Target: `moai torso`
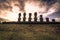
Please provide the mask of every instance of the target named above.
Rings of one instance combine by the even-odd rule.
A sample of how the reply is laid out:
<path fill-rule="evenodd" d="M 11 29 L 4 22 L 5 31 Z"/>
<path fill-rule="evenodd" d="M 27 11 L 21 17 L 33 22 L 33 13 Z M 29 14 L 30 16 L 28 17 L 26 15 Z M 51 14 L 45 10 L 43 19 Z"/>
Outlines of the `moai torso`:
<path fill-rule="evenodd" d="M 28 21 L 31 22 L 31 14 L 33 13 L 29 13 L 29 17 Z"/>
<path fill-rule="evenodd" d="M 24 13 L 23 16 L 23 22 L 27 21 L 26 20 L 26 13 Z"/>
<path fill-rule="evenodd" d="M 37 12 L 35 12 L 34 15 L 34 22 L 37 22 Z"/>

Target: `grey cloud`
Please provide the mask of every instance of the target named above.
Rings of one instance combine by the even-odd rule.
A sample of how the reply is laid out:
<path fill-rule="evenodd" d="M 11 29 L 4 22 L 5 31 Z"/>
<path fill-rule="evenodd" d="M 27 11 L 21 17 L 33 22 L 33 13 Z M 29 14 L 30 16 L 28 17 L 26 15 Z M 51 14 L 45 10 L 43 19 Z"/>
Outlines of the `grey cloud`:
<path fill-rule="evenodd" d="M 22 11 L 26 11 L 24 10 L 25 2 L 24 0 L 19 0 L 20 5 L 19 3 L 21 10 Z"/>
<path fill-rule="evenodd" d="M 56 18 L 60 18 L 60 10 L 56 12 L 55 12 L 50 15 L 46 16 L 49 17 L 51 19 Z"/>
<path fill-rule="evenodd" d="M 4 3 L 2 4 L 0 4 L 0 9 L 2 10 L 6 10 L 12 8 L 11 6 L 7 5 Z"/>
<path fill-rule="evenodd" d="M 14 2 L 19 2 L 19 4 L 15 4 L 15 6 L 18 6 L 21 10 L 19 11 L 26 11 L 24 10 L 25 4 L 25 2 L 29 1 L 31 4 L 32 1 L 35 2 L 37 1 L 38 3 L 40 1 L 41 5 L 39 6 L 47 6 L 47 10 L 52 7 L 52 5 L 56 3 L 57 2 L 59 2 L 59 0 L 4 0 L 0 0 L 0 4 L 1 2 L 0 7 L 2 9 L 6 9 L 11 8 L 10 4 L 11 2 L 16 3 Z M 7 3 L 9 5 L 4 4 Z M 46 3 L 46 4 L 45 5 L 45 3 Z"/>
<path fill-rule="evenodd" d="M 40 1 L 45 2 L 49 5 L 53 4 L 57 1 L 55 0 L 42 0 Z"/>
<path fill-rule="evenodd" d="M 7 1 L 5 0 L 0 0 L 0 3 Z"/>

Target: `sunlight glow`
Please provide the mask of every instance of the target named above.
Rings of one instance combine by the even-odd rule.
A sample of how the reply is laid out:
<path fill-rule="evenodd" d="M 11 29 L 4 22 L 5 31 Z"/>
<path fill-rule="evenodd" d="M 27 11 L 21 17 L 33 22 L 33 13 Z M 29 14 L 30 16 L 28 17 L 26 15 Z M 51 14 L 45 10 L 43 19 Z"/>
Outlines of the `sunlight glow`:
<path fill-rule="evenodd" d="M 8 20 L 9 19 L 12 21 L 17 21 L 19 12 L 20 12 L 18 7 L 17 6 L 13 6 L 11 13 L 10 11 L 8 11 L 6 16 Z"/>
<path fill-rule="evenodd" d="M 38 13 L 37 16 L 39 19 L 39 15 L 43 15 L 43 17 L 46 17 L 51 14 L 55 12 L 57 10 L 53 8 L 51 8 L 46 12 L 45 13 L 46 9 L 45 7 L 41 7 L 41 8 L 37 5 L 33 3 L 33 6 L 31 2 L 31 4 L 29 3 L 25 3 L 25 7 L 24 8 L 27 15 L 26 16 L 26 20 L 28 20 L 29 14 L 30 13 L 32 13 L 32 21 L 34 17 L 34 12 L 37 12 Z M 12 11 L 7 11 L 6 17 L 3 18 L 8 19 L 12 21 L 17 21 L 18 19 L 18 14 L 21 13 L 22 13 L 22 15 L 21 19 L 22 18 L 23 21 L 23 19 L 22 16 L 23 17 L 23 13 L 25 12 L 21 12 L 19 7 L 14 5 L 15 4 L 10 5 L 12 6 Z"/>

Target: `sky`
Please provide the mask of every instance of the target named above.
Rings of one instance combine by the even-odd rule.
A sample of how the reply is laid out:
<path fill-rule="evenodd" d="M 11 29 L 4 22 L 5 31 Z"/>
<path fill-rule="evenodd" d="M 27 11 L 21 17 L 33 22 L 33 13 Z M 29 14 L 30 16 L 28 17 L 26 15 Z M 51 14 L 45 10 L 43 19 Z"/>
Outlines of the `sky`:
<path fill-rule="evenodd" d="M 17 21 L 18 18 L 18 15 L 19 13 L 22 13 L 22 17 L 21 18 L 23 17 L 23 14 L 25 12 L 27 13 L 27 16 L 26 17 L 28 18 L 29 16 L 28 13 L 32 13 L 32 19 L 34 18 L 34 15 L 33 16 L 34 12 L 37 12 L 38 13 L 38 16 L 37 16 L 39 18 L 39 15 L 43 15 L 44 18 L 49 17 L 50 19 L 55 19 L 56 21 L 59 21 L 60 20 L 60 0 L 0 0 L 0 18 L 8 19 L 12 21 Z M 28 16 L 28 17 L 27 17 Z M 23 19 L 22 20 L 23 20 Z"/>

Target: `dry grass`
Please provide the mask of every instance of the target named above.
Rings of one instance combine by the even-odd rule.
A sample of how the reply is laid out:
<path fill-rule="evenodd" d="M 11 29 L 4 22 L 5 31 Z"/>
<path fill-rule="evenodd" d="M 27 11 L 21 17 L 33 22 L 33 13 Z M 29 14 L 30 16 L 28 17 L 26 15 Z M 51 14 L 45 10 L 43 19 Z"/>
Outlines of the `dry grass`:
<path fill-rule="evenodd" d="M 34 24 L 36 25 L 32 24 L 0 24 L 0 40 L 60 40 L 60 33 L 59 35 L 60 29 L 60 24 Z"/>

